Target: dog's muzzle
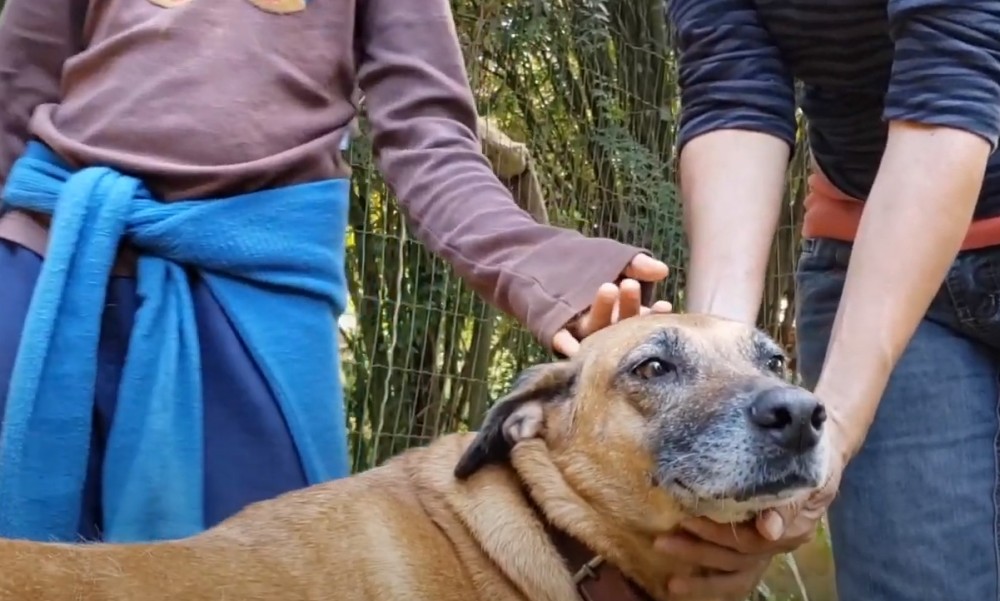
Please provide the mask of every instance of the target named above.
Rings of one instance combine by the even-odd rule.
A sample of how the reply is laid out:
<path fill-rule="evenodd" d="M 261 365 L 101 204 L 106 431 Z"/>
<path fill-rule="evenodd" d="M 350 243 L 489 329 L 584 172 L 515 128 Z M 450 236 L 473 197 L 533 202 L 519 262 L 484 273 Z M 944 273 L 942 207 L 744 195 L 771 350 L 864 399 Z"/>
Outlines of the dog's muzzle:
<path fill-rule="evenodd" d="M 823 481 L 826 469 L 824 433 L 827 416 L 825 409 L 817 397 L 804 389 L 774 379 L 742 387 L 735 384 L 731 398 L 719 401 L 720 409 L 703 423 L 678 428 L 676 423 L 664 427 L 656 479 L 692 512 L 704 515 L 736 518 L 783 502 L 818 486 Z"/>

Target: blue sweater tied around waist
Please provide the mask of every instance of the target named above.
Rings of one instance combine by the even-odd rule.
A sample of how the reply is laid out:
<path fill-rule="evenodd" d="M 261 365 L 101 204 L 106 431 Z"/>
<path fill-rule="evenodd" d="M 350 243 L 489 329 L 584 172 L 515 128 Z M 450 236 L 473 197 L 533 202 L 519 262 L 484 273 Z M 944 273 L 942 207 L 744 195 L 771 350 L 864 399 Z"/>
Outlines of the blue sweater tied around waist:
<path fill-rule="evenodd" d="M 329 180 L 225 198 L 171 203 L 159 203 L 139 180 L 102 166 L 73 170 L 44 145 L 33 142 L 11 170 L 3 196 L 6 206 L 53 214 L 49 246 L 31 302 L 10 385 L 0 441 L 0 537 L 71 541 L 76 538 L 91 437 L 97 354 L 106 288 L 120 243 L 125 240 L 138 251 L 137 290 L 140 300 L 122 374 L 117 406 L 104 457 L 102 486 L 105 540 L 122 542 L 180 538 L 204 530 L 202 391 L 199 348 L 188 269 L 202 276 L 235 327 L 277 398 L 311 484 L 348 474 L 344 413 L 340 390 L 336 319 L 346 306 L 344 251 L 348 196 L 348 180 Z"/>

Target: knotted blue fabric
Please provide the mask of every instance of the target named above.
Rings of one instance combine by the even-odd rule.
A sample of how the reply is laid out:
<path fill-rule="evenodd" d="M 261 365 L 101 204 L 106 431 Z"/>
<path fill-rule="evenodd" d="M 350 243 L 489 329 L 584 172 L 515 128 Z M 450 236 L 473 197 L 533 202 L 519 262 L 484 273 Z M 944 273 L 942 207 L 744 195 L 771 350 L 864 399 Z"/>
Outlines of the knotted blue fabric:
<path fill-rule="evenodd" d="M 98 345 L 107 283 L 120 244 L 124 239 L 138 252 L 137 291 L 140 298 L 103 465 L 104 540 L 122 542 L 180 538 L 204 530 L 202 399 L 199 345 L 189 282 L 190 271 L 203 277 L 244 342 L 278 400 L 311 484 L 347 475 L 346 427 L 340 388 L 336 321 L 346 304 L 344 257 L 348 196 L 347 180 L 323 181 L 226 198 L 170 203 L 157 202 L 140 180 L 101 166 L 75 171 L 44 145 L 32 143 L 10 172 L 3 197 L 6 206 L 53 214 L 48 251 L 30 306 L 12 376 L 0 440 L 0 537 L 73 541 L 78 525 L 90 443 Z"/>

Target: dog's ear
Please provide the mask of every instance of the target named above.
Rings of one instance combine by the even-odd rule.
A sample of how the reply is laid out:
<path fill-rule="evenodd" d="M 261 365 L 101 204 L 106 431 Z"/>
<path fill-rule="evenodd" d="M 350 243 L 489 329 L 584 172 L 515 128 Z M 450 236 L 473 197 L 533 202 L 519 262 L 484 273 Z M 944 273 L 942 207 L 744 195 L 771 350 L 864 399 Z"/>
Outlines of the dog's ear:
<path fill-rule="evenodd" d="M 460 459 L 454 471 L 455 478 L 466 479 L 487 464 L 501 462 L 507 459 L 512 448 L 518 442 L 538 436 L 543 426 L 545 404 L 564 399 L 571 395 L 577 371 L 575 366 L 569 360 L 536 366 L 523 371 L 517 378 L 509 393 L 494 404 L 476 437 Z"/>

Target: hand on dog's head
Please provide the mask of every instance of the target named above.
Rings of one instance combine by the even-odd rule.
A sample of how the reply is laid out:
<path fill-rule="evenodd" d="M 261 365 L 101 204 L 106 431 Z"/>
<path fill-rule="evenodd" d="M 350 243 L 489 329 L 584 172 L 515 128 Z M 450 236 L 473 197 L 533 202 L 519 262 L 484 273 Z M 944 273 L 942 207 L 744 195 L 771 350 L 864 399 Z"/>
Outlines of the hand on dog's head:
<path fill-rule="evenodd" d="M 571 360 L 540 365 L 526 370 L 516 381 L 508 395 L 498 401 L 453 471 L 458 479 L 467 479 L 486 465 L 507 462 L 515 446 L 528 439 L 542 438 L 567 480 L 589 498 L 611 497 L 612 504 L 622 508 L 627 495 L 637 503 L 650 499 L 650 492 L 665 493 L 684 513 L 726 521 L 740 520 L 757 511 L 783 503 L 817 486 L 823 479 L 826 466 L 823 427 L 826 412 L 812 394 L 784 380 L 784 358 L 780 347 L 764 334 L 737 322 L 696 315 L 655 315 L 626 320 L 586 339 L 580 353 Z"/>

